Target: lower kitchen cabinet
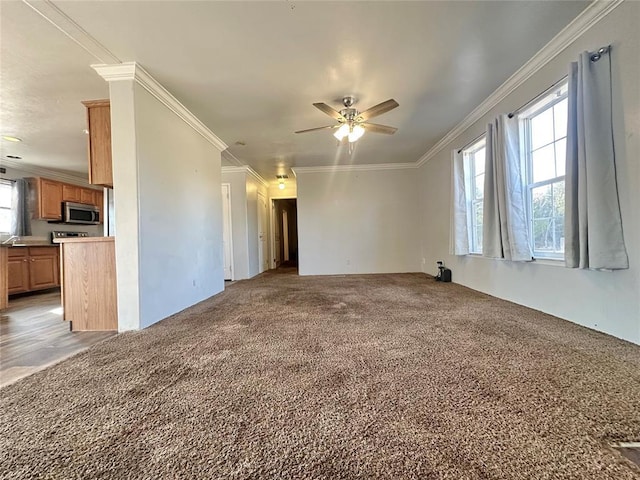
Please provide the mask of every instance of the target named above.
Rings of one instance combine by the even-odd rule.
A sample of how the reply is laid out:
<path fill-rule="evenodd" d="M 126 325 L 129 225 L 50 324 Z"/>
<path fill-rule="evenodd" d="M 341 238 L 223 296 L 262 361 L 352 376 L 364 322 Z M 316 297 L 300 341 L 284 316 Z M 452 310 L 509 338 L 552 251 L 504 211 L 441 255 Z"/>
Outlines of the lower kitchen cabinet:
<path fill-rule="evenodd" d="M 8 294 L 25 292 L 29 291 L 29 283 L 28 248 L 19 247 L 21 248 L 15 247 L 9 250 L 8 255 Z"/>
<path fill-rule="evenodd" d="M 60 286 L 59 263 L 58 246 L 36 246 L 34 247 L 15 247 L 9 248 L 8 255 L 8 295 L 39 290 Z"/>

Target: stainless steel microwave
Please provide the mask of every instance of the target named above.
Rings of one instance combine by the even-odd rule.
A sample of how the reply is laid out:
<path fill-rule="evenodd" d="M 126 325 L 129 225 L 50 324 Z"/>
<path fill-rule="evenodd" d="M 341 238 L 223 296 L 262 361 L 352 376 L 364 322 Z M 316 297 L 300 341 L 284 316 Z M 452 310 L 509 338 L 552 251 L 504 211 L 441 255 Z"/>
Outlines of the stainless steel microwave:
<path fill-rule="evenodd" d="M 98 207 L 93 205 L 70 202 L 62 202 L 62 223 L 77 224 L 100 224 L 100 213 Z"/>

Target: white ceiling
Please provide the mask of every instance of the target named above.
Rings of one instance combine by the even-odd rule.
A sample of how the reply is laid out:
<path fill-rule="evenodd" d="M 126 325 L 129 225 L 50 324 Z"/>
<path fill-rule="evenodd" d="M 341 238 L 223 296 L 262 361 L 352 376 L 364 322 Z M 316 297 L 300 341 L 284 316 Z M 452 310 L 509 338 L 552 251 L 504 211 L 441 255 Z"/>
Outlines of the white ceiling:
<path fill-rule="evenodd" d="M 267 181 L 274 181 L 277 172 L 295 166 L 415 162 L 588 5 L 584 1 L 417 2 L 298 2 L 66 1 L 45 2 L 29 1 L 38 10 L 57 12 L 57 22 L 66 15 L 65 24 L 85 30 L 84 43 L 98 41 L 98 52 L 111 52 L 112 61 L 136 61 L 224 141 L 235 158 L 257 170 Z M 80 101 L 108 97 L 108 86 L 88 65 L 105 62 L 104 55 L 88 53 L 24 2 L 0 2 L 1 28 L 1 95 L 0 132 L 24 138 L 21 144 L 2 143 L 2 155 L 22 155 L 24 163 L 86 173 L 85 113 Z M 297 135 L 293 131 L 332 124 L 333 120 L 312 106 L 312 102 L 325 102 L 339 110 L 341 96 L 355 94 L 360 111 L 393 97 L 401 106 L 372 121 L 399 128 L 394 136 L 366 133 L 350 157 L 346 148 L 338 148 L 329 130 Z"/>

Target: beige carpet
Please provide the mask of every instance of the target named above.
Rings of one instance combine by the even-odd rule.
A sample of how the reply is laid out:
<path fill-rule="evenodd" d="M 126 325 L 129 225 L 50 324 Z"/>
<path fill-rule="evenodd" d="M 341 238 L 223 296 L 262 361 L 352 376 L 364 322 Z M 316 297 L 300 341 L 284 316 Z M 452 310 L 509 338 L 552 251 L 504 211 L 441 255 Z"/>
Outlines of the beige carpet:
<path fill-rule="evenodd" d="M 453 284 L 441 284 L 422 274 L 373 275 L 338 277 L 298 277 L 294 275 L 265 274 L 255 279 L 233 283 L 225 292 L 144 331 L 119 335 L 73 358 L 0 390 L 0 478 L 122 479 L 126 478 L 367 479 L 639 479 L 640 467 L 609 447 L 613 441 L 640 441 L 640 347 Z"/>

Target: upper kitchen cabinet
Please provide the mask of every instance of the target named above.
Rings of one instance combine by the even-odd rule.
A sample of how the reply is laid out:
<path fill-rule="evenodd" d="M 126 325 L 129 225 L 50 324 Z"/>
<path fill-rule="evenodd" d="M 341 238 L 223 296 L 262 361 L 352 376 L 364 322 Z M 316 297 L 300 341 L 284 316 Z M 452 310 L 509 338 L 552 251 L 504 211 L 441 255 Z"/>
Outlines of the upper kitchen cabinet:
<path fill-rule="evenodd" d="M 87 204 L 95 205 L 96 204 L 94 190 L 88 189 L 81 189 L 81 198 L 80 203 Z"/>
<path fill-rule="evenodd" d="M 81 192 L 82 188 L 76 185 L 62 184 L 62 191 L 63 201 L 67 201 L 81 203 Z"/>
<path fill-rule="evenodd" d="M 62 202 L 70 202 L 87 204 L 97 206 L 102 212 L 103 206 L 103 194 L 102 190 L 96 190 L 40 177 L 31 177 L 26 179 L 29 183 L 29 197 L 30 209 L 33 219 L 56 221 L 62 219 Z"/>
<path fill-rule="evenodd" d="M 34 219 L 55 220 L 60 220 L 62 216 L 61 213 L 61 204 L 63 200 L 63 184 L 59 182 L 42 178 L 29 178 L 30 203 Z"/>
<path fill-rule="evenodd" d="M 82 101 L 87 109 L 88 129 L 89 183 L 96 185 L 101 185 L 113 188 L 110 114 L 110 104 L 109 100 Z"/>

